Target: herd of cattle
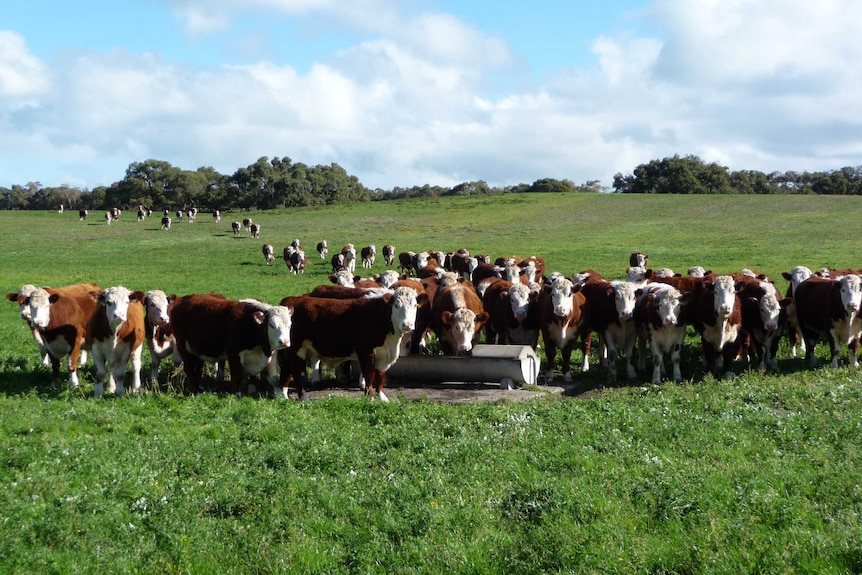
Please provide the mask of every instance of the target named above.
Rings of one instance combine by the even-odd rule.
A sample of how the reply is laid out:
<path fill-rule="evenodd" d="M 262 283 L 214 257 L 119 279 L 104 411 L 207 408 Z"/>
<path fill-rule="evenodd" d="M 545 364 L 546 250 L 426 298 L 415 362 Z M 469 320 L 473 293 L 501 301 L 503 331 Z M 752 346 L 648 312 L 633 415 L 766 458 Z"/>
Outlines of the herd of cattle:
<path fill-rule="evenodd" d="M 646 372 L 647 351 L 652 357 L 651 381 L 683 380 L 680 360 L 688 329 L 700 338 L 704 371 L 732 377 L 734 361 L 759 370 L 778 370 L 776 355 L 781 337 L 788 337 L 792 357 L 800 345 L 810 366 L 816 366 L 815 345 L 824 339 L 830 345 L 832 366 L 837 368 L 842 348 L 847 347 L 850 365 L 858 368 L 857 351 L 862 328 L 862 281 L 859 270 L 811 270 L 801 265 L 781 274 L 790 284 L 784 295 L 767 276 L 747 270 L 722 276 L 698 267 L 681 276 L 665 268 L 653 272 L 644 253 L 631 253 L 625 280 L 609 280 L 592 270 L 572 274 L 546 273 L 543 257 L 490 257 L 467 252 L 399 252 L 387 244 L 382 251 L 387 270 L 366 280 L 355 275 L 357 258 L 367 270 L 375 264 L 376 246 L 357 249 L 350 243 L 331 258 L 331 283 L 319 286 L 306 295 L 286 297 L 275 306 L 255 299 L 232 300 L 216 294 L 168 295 L 158 289 L 145 293 L 118 286 L 105 289 L 90 283 L 61 287 L 24 286 L 6 299 L 17 303 L 38 347 L 44 364 L 51 367 L 55 386 L 60 380 L 60 361 L 67 357 L 71 386 L 78 386 L 77 370 L 90 352 L 95 368 L 95 395 L 124 393 L 127 368 L 131 362 L 133 392 L 141 388 L 142 351 L 145 341 L 151 357 L 151 379 L 158 380 L 161 361 L 170 357 L 185 373 L 188 392 L 196 393 L 204 389 L 203 365 L 215 362 L 220 383 L 227 363 L 233 393 L 244 392 L 252 377 L 261 376 L 277 395 L 287 397 L 289 386 L 305 399 L 309 364 L 313 369 L 313 381 L 320 377 L 320 366 L 358 366 L 365 393 L 385 401 L 384 382 L 387 369 L 403 354 L 427 353 L 426 336 L 434 333 L 443 355 L 469 355 L 482 334 L 487 344 L 543 345 L 547 361 L 544 381 L 553 382 L 558 351 L 564 380 L 572 381 L 571 355 L 576 347 L 582 352 L 581 371 L 587 371 L 594 333 L 609 385 L 618 380 L 618 363 L 623 364 L 629 381 Z M 294 274 L 305 271 L 305 255 L 298 239 L 284 250 L 284 260 Z M 274 262 L 274 247 L 265 243 L 263 253 L 267 264 Z M 316 245 L 320 259 L 329 256 L 326 241 Z"/>

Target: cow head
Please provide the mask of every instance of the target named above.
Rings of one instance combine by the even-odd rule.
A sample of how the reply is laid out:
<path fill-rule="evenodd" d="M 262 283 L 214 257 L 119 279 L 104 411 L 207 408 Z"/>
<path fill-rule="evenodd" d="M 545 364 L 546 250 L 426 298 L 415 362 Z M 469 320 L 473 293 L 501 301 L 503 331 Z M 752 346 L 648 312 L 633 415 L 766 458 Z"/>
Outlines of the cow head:
<path fill-rule="evenodd" d="M 673 287 L 651 291 L 647 297 L 654 297 L 656 306 L 662 325 L 681 325 L 683 322 L 683 314 L 684 308 L 690 297 L 690 293 L 683 294 Z"/>
<path fill-rule="evenodd" d="M 617 312 L 617 317 L 621 320 L 627 320 L 632 318 L 634 311 L 636 296 L 635 292 L 638 286 L 630 282 L 613 282 L 614 300 Z"/>
<path fill-rule="evenodd" d="M 266 325 L 268 342 L 271 350 L 274 351 L 289 347 L 291 342 L 290 335 L 292 324 L 292 315 L 293 311 L 289 308 L 281 305 L 273 306 L 259 301 L 245 299 L 247 300 L 239 300 L 244 303 L 250 303 L 258 308 L 253 311 L 252 316 L 253 320 L 259 325 Z"/>
<path fill-rule="evenodd" d="M 553 312 L 555 316 L 566 318 L 572 313 L 574 305 L 574 294 L 581 289 L 582 284 L 574 284 L 569 280 L 562 276 L 557 276 L 553 281 L 550 288 Z"/>
<path fill-rule="evenodd" d="M 732 276 L 718 276 L 713 283 L 708 284 L 707 289 L 713 293 L 714 299 L 714 307 L 716 315 L 720 318 L 725 318 L 730 315 L 733 311 L 736 299 L 736 286 Z"/>
<path fill-rule="evenodd" d="M 529 286 L 519 283 L 513 285 L 508 291 L 507 296 L 514 316 L 519 322 L 523 322 L 527 317 L 530 304 L 536 299 L 532 295 L 533 293 Z"/>
<path fill-rule="evenodd" d="M 347 270 L 342 269 L 335 274 L 330 275 L 330 280 L 337 285 L 345 287 L 353 287 L 355 282 L 357 278 Z"/>
<path fill-rule="evenodd" d="M 31 317 L 30 308 L 27 302 L 27 298 L 38 288 L 30 283 L 21 287 L 17 293 L 8 293 L 6 297 L 10 301 L 19 303 L 19 312 L 22 319 L 29 322 Z"/>
<path fill-rule="evenodd" d="M 152 325 L 164 325 L 169 323 L 169 307 L 172 302 L 176 300 L 176 295 L 167 295 L 161 290 L 150 290 L 146 295 L 144 301 L 146 309 L 146 319 Z"/>
<path fill-rule="evenodd" d="M 444 333 L 444 337 L 451 346 L 453 351 L 457 354 L 463 354 L 471 352 L 474 340 L 489 317 L 488 313 L 483 311 L 478 314 L 466 308 L 458 308 L 455 312 L 444 311 L 441 318 L 443 323 L 447 328 Z"/>
<path fill-rule="evenodd" d="M 813 275 L 812 271 L 806 266 L 796 266 L 789 272 L 782 272 L 783 277 L 790 282 L 790 293 L 793 294 L 796 288 L 801 282 L 806 280 Z"/>
<path fill-rule="evenodd" d="M 413 330 L 415 327 L 417 311 L 418 307 L 427 301 L 427 294 L 417 294 L 416 290 L 403 286 L 397 288 L 388 300 L 391 307 L 391 319 L 394 332 L 399 335 Z"/>
<path fill-rule="evenodd" d="M 40 329 L 46 329 L 50 320 L 50 306 L 60 298 L 57 294 L 50 294 L 45 289 L 37 288 L 26 300 L 29 307 L 30 321 L 33 328 Z"/>
<path fill-rule="evenodd" d="M 862 304 L 862 278 L 854 274 L 848 274 L 833 281 L 840 291 L 842 305 L 847 313 L 855 314 L 859 312 Z"/>
<path fill-rule="evenodd" d="M 389 288 L 395 283 L 401 279 L 400 275 L 397 271 L 393 270 L 387 270 L 381 274 L 378 279 L 381 284 L 384 288 Z"/>
<path fill-rule="evenodd" d="M 99 300 L 105 307 L 106 316 L 109 324 L 112 330 L 116 330 L 120 325 L 128 319 L 128 312 L 129 306 L 132 301 L 140 302 L 145 298 L 144 293 L 140 291 L 133 292 L 122 286 L 116 286 L 103 291 L 99 296 Z"/>
<path fill-rule="evenodd" d="M 695 277 L 705 277 L 707 274 L 706 270 L 701 266 L 694 266 L 690 268 L 687 272 L 688 276 Z"/>

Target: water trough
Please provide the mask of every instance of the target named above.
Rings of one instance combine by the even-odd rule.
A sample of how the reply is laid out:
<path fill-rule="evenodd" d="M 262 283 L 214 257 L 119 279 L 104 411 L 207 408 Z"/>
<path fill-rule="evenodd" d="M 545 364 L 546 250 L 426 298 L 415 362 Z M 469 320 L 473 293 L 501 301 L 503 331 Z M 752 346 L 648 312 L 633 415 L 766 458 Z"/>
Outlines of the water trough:
<path fill-rule="evenodd" d="M 387 370 L 387 379 L 445 382 L 476 382 L 499 383 L 501 388 L 508 389 L 516 385 L 537 384 L 540 367 L 540 361 L 534 350 L 529 346 L 519 345 L 496 345 L 481 344 L 474 346 L 472 356 L 402 356 Z"/>

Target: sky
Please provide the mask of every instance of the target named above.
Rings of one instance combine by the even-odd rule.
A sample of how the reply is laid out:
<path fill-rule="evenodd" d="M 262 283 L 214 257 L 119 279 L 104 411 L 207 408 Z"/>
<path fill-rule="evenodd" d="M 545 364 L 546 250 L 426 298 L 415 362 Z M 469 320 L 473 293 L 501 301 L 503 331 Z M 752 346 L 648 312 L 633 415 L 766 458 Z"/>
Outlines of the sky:
<path fill-rule="evenodd" d="M 862 165 L 862 2 L 847 0 L 537 0 L 353 0 L 46 0 L 8 3 L 0 11 L 0 186 L 39 184 L 90 189 L 121 180 L 130 164 L 153 158 L 190 171 L 207 165 L 228 176 L 264 157 L 284 157 L 310 165 L 337 163 L 370 189 L 437 185 L 447 187 L 476 179 L 500 187 L 550 178 L 612 186 L 615 173 L 631 174 L 638 165 L 674 155 L 693 155 L 735 170 L 816 171 Z"/>

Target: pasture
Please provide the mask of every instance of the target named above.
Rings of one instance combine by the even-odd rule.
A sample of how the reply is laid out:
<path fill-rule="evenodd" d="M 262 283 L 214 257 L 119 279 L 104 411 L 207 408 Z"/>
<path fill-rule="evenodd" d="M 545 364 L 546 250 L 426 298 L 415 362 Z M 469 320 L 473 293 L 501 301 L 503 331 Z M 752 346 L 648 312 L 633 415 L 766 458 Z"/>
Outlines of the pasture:
<path fill-rule="evenodd" d="M 780 350 L 781 375 L 745 373 L 732 382 L 700 378 L 695 353 L 685 359 L 683 384 L 631 385 L 585 394 L 602 380 L 602 374 L 578 375 L 572 396 L 520 403 L 450 405 L 421 401 L 369 402 L 359 394 L 300 403 L 205 394 L 191 398 L 168 392 L 93 401 L 92 376 L 83 369 L 81 391 L 52 390 L 14 303 L 0 307 L 0 477 L 3 481 L 0 568 L 1 572 L 306 573 L 851 573 L 862 571 L 862 451 L 862 378 L 851 368 L 809 370 Z M 217 225 L 206 212 L 161 231 L 158 216 L 139 223 L 129 211 L 109 227 L 97 212 L 81 223 L 73 212 L 0 212 L 0 289 L 13 293 L 23 284 L 62 285 L 85 281 L 182 294 L 215 291 L 232 298 L 255 297 L 271 303 L 327 282 L 331 267 L 313 251 L 318 239 L 328 239 L 331 253 L 347 243 L 378 246 L 376 273 L 385 269 L 379 254 L 384 242 L 406 251 L 468 249 L 493 255 L 542 255 L 549 271 L 572 272 L 591 268 L 610 278 L 622 278 L 631 251 L 646 251 L 652 268 L 669 267 L 681 273 L 694 264 L 726 274 L 747 267 L 767 273 L 784 290 L 780 273 L 797 265 L 858 268 L 858 197 L 628 196 L 535 194 L 416 200 L 224 215 Z M 305 276 L 291 276 L 279 254 L 295 238 L 301 239 L 309 261 Z M 263 226 L 260 240 L 233 236 L 229 222 L 248 214 Z M 266 267 L 260 248 L 265 241 L 275 245 L 276 263 Z"/>

